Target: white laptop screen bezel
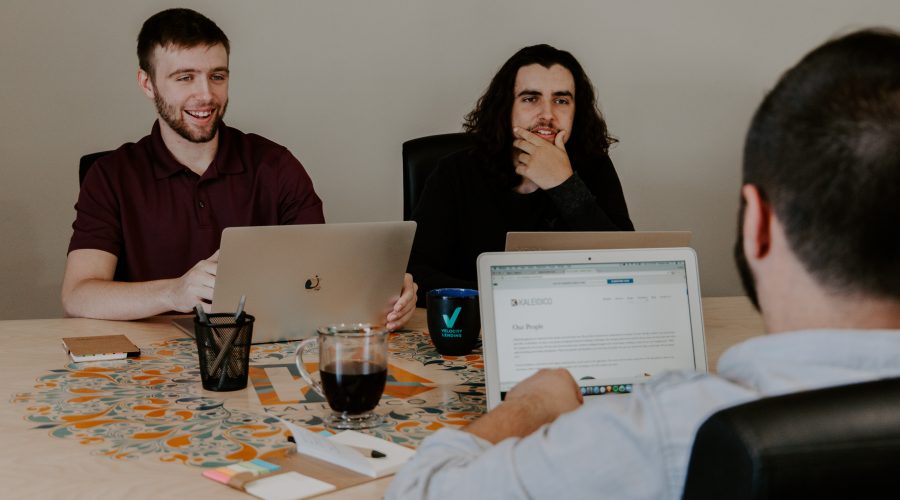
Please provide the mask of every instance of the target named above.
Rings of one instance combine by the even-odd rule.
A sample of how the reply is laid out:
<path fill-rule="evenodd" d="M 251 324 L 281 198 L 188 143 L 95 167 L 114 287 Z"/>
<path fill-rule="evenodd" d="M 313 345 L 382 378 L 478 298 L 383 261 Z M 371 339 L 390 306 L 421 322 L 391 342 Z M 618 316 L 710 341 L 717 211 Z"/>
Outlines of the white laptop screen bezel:
<path fill-rule="evenodd" d="M 697 258 L 693 248 L 657 248 L 653 249 L 597 250 L 522 252 L 498 252 L 481 254 L 477 261 L 478 283 L 480 292 L 480 301 L 487 409 L 494 409 L 501 401 L 501 394 L 498 367 L 499 363 L 496 331 L 494 321 L 495 316 L 493 287 L 491 282 L 493 266 L 602 263 L 646 262 L 655 261 L 684 261 L 685 267 L 695 366 L 694 370 L 707 372 L 707 361 Z"/>

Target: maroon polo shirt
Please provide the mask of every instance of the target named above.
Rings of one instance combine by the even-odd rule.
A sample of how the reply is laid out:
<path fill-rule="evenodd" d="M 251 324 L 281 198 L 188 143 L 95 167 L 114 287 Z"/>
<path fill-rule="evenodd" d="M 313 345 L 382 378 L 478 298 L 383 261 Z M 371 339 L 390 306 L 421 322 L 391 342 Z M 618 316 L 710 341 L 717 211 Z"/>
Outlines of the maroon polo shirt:
<path fill-rule="evenodd" d="M 223 124 L 219 130 L 219 144 L 215 158 L 203 175 L 199 176 L 177 161 L 164 144 L 157 121 L 150 134 L 136 143 L 128 143 L 96 162 L 87 173 L 75 206 L 76 212 L 69 252 L 78 249 L 99 249 L 118 256 L 115 280 L 137 282 L 178 277 L 219 248 L 222 230 L 228 227 L 267 225 L 324 223 L 322 202 L 315 192 L 310 178 L 300 163 L 286 148 L 254 134 L 246 134 Z"/>

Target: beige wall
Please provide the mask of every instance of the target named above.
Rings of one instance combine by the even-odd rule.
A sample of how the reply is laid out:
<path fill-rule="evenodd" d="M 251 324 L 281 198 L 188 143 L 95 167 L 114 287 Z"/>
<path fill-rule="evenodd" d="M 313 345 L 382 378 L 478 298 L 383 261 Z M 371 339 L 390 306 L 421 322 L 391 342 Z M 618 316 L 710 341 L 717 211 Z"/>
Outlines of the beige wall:
<path fill-rule="evenodd" d="M 521 46 L 545 41 L 575 53 L 594 81 L 612 132 L 622 140 L 610 153 L 620 175 L 635 225 L 641 230 L 689 229 L 699 254 L 705 295 L 729 295 L 741 293 L 731 260 L 743 133 L 754 107 L 779 74 L 804 53 L 833 34 L 872 23 L 900 27 L 898 0 L 723 1 L 483 1 L 283 1 L 183 1 L 216 21 L 232 40 L 230 125 L 262 134 L 289 147 L 308 168 L 332 222 L 400 219 L 402 206 L 400 144 L 411 137 L 458 130 L 460 121 L 500 64 Z M 154 111 L 135 85 L 135 39 L 143 19 L 173 3 L 87 0 L 64 2 L 5 0 L 0 7 L 0 169 L 0 319 L 60 316 L 58 293 L 77 193 L 77 158 L 84 153 L 115 147 L 149 133 Z"/>

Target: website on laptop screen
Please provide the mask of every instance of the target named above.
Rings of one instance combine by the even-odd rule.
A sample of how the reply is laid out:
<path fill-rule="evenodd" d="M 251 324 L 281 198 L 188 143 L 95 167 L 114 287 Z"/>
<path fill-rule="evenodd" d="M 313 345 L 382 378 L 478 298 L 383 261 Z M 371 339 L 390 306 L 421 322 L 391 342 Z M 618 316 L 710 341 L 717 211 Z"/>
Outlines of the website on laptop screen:
<path fill-rule="evenodd" d="M 632 386 L 666 369 L 695 367 L 685 261 L 640 262 L 491 266 L 491 272 L 501 397 L 516 384 L 541 368 L 563 367 L 570 371 L 585 395 L 631 392 Z"/>

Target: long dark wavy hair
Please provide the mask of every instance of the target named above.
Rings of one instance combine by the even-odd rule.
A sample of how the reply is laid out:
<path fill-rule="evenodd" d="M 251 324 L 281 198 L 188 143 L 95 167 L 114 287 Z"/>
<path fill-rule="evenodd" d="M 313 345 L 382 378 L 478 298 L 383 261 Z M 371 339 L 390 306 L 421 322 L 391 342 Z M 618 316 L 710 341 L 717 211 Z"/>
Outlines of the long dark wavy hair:
<path fill-rule="evenodd" d="M 472 136 L 476 154 L 485 159 L 499 181 L 509 187 L 521 183 L 521 176 L 515 173 L 511 160 L 513 139 L 511 115 L 514 98 L 514 87 L 518 71 L 521 67 L 538 64 L 548 69 L 557 63 L 571 72 L 575 85 L 575 115 L 571 135 L 566 145 L 566 149 L 570 157 L 588 159 L 601 157 L 607 155 L 609 146 L 618 141 L 609 134 L 606 123 L 597 106 L 594 88 L 581 66 L 571 53 L 558 49 L 546 44 L 524 47 L 506 61 L 491 81 L 486 91 L 478 100 L 474 109 L 466 115 L 463 125 L 464 131 Z"/>

